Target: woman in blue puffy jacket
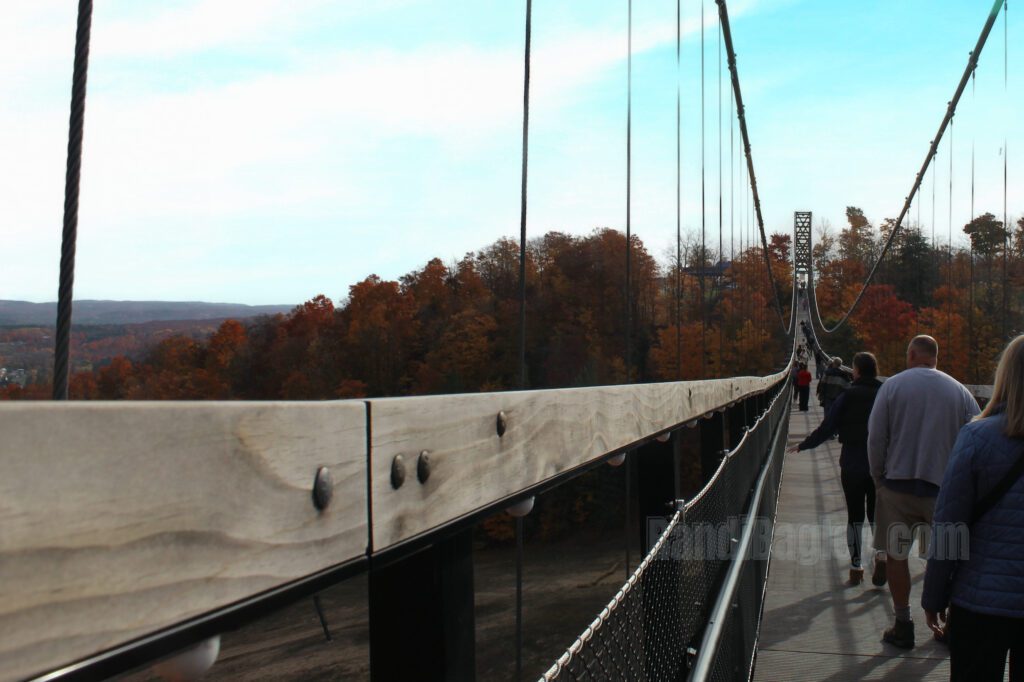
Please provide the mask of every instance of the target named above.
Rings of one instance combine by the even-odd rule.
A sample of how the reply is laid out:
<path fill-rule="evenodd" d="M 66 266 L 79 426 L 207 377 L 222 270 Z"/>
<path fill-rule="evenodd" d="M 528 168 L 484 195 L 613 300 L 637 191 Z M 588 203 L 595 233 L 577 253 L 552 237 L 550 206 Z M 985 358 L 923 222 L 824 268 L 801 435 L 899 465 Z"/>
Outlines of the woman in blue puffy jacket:
<path fill-rule="evenodd" d="M 1003 352 L 996 374 L 992 397 L 983 413 L 960 431 L 935 505 L 931 557 L 928 562 L 922 601 L 928 625 L 938 636 L 947 635 L 950 648 L 951 680 L 1003 680 L 1008 651 L 1012 681 L 1024 680 L 1024 480 L 1018 460 L 1024 456 L 1024 335 L 1016 337 Z M 948 627 L 944 630 L 940 623 L 948 618 Z"/>

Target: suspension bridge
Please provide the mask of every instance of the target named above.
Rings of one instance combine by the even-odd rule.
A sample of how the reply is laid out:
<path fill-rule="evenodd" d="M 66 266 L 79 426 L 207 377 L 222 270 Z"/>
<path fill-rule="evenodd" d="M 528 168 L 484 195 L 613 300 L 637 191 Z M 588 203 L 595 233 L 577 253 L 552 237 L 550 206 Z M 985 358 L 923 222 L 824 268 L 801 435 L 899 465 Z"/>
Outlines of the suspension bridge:
<path fill-rule="evenodd" d="M 887 240 L 844 313 L 824 319 L 818 307 L 811 213 L 794 213 L 794 254 L 788 300 L 770 258 L 727 3 L 716 1 L 767 292 L 786 350 L 772 374 L 633 384 L 633 340 L 625 323 L 625 385 L 529 391 L 526 376 L 526 236 L 532 2 L 526 2 L 518 353 L 522 389 L 518 391 L 311 402 L 99 402 L 67 400 L 78 193 L 92 6 L 81 0 L 76 35 L 53 401 L 7 403 L 0 408 L 0 576 L 0 679 L 360 679 L 389 680 L 542 679 L 546 680 L 943 679 L 948 675 L 947 649 L 931 640 L 908 652 L 880 643 L 880 632 L 893 618 L 885 589 L 844 585 L 845 520 L 835 445 L 789 456 L 784 450 L 821 423 L 821 408 L 794 414 L 791 375 L 803 324 L 817 347 L 826 349 L 863 301 L 912 209 L 1005 3 L 995 1 Z M 581 518 L 579 540 L 556 548 L 529 546 L 522 530 L 535 506 L 566 490 L 602 497 L 612 519 L 590 534 Z M 683 352 L 706 355 L 710 332 L 704 288 L 724 272 L 721 242 L 718 267 L 708 263 L 701 230 L 701 349 L 676 347 L 676 368 Z M 498 518 L 513 519 L 511 546 L 481 548 L 474 531 Z M 627 188 L 625 312 L 631 315 L 632 238 Z M 990 396 L 990 386 L 971 385 L 980 403 Z M 1003 266 L 1003 306 L 1011 305 Z M 924 563 L 911 564 L 917 585 Z"/>

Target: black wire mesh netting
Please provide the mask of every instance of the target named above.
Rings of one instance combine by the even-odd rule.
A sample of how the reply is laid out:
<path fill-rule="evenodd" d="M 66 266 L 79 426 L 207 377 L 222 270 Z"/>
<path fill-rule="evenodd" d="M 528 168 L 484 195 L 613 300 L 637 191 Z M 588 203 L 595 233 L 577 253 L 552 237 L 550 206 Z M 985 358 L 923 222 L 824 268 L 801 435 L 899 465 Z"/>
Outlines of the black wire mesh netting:
<path fill-rule="evenodd" d="M 747 679 L 751 668 L 768 568 L 768 550 L 774 520 L 785 439 L 775 437 L 789 411 L 789 387 L 778 390 L 773 403 L 722 462 L 717 471 L 700 492 L 670 519 L 669 524 L 631 577 L 593 621 L 541 679 L 548 680 L 686 680 L 741 535 L 746 512 L 764 466 L 769 465 L 755 518 L 766 527 L 757 529 L 763 542 L 754 544 L 753 553 L 743 563 L 743 572 L 713 658 L 711 680 Z"/>
<path fill-rule="evenodd" d="M 775 455 L 768 461 L 762 495 L 756 513 L 757 522 L 764 525 L 756 531 L 759 542 L 752 546 L 742 566 L 742 573 L 736 590 L 732 597 L 729 613 L 716 649 L 709 679 L 714 681 L 737 680 L 748 680 L 755 663 L 754 657 L 768 576 L 770 547 L 773 535 L 784 457 L 785 439 L 776 437 L 769 446 Z"/>

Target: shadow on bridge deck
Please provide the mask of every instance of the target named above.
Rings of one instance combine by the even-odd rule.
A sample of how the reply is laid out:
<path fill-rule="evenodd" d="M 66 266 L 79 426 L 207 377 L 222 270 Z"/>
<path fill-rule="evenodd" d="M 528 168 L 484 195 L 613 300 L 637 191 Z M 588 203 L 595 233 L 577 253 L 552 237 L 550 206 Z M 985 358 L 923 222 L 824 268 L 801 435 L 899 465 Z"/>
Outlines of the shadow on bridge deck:
<path fill-rule="evenodd" d="M 870 583 L 870 562 L 866 566 L 865 582 L 856 586 L 846 586 L 850 564 L 845 535 L 846 509 L 840 481 L 839 441 L 831 441 L 812 450 L 786 456 L 777 520 L 776 538 L 764 606 L 754 680 L 945 680 L 949 678 L 948 649 L 932 640 L 919 606 L 925 562 L 914 555 L 910 561 L 913 585 L 911 603 L 915 620 L 917 647 L 908 652 L 880 642 L 882 631 L 891 625 L 894 617 L 887 587 L 877 588 Z M 813 393 L 810 412 L 792 411 L 788 443 L 795 444 L 804 439 L 823 419 L 823 409 L 817 406 Z M 864 529 L 864 554 L 870 557 L 871 534 Z"/>

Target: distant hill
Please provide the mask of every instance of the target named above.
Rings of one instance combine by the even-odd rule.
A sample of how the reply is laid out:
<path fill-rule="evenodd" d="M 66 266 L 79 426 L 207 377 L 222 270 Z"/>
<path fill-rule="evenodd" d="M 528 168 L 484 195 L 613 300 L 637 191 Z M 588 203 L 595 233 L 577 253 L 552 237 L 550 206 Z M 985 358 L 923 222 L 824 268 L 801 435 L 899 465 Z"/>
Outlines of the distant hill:
<path fill-rule="evenodd" d="M 239 319 L 290 312 L 294 305 L 268 305 L 252 306 L 241 304 L 193 302 L 135 301 L 75 300 L 73 308 L 73 324 L 134 324 L 157 321 Z M 56 317 L 56 302 L 34 303 L 22 301 L 0 300 L 0 325 L 8 326 L 39 325 L 54 326 Z"/>

